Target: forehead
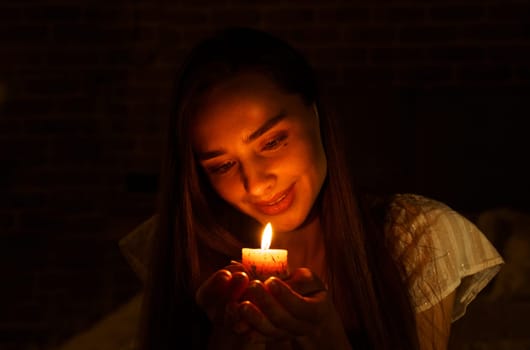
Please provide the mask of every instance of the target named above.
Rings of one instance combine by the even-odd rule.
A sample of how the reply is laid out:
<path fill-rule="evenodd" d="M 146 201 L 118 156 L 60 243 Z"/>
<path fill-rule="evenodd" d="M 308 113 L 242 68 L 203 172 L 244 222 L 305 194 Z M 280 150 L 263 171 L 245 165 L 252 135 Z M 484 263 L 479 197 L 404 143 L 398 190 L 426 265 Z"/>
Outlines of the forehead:
<path fill-rule="evenodd" d="M 192 135 L 195 140 L 201 142 L 211 138 L 220 133 L 227 134 L 232 131 L 240 133 L 250 133 L 257 125 L 274 116 L 291 100 L 290 95 L 284 92 L 270 79 L 263 75 L 255 73 L 245 73 L 229 80 L 219 85 L 213 89 L 203 98 L 202 103 L 197 110 L 192 128 Z"/>
<path fill-rule="evenodd" d="M 255 73 L 243 73 L 217 85 L 209 91 L 202 100 L 202 104 L 199 108 L 197 117 L 200 118 L 210 115 L 212 111 L 216 111 L 228 107 L 235 111 L 239 111 L 243 108 L 247 108 L 252 111 L 258 107 L 264 107 L 273 105 L 282 100 L 284 93 L 275 82 L 263 74 Z"/>

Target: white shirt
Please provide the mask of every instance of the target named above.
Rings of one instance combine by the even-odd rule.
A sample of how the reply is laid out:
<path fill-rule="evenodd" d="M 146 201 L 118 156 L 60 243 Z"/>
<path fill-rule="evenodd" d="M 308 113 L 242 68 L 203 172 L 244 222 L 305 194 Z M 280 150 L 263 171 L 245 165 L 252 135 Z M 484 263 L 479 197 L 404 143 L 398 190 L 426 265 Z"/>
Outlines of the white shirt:
<path fill-rule="evenodd" d="M 499 271 L 504 261 L 498 252 L 482 232 L 469 220 L 446 205 L 438 201 L 414 194 L 400 194 L 392 201 L 386 226 L 387 238 L 393 241 L 395 258 L 403 261 L 406 268 L 406 276 L 413 305 L 418 313 L 426 310 L 456 290 L 455 304 L 453 308 L 452 320 L 454 321 L 463 316 L 468 305 Z"/>

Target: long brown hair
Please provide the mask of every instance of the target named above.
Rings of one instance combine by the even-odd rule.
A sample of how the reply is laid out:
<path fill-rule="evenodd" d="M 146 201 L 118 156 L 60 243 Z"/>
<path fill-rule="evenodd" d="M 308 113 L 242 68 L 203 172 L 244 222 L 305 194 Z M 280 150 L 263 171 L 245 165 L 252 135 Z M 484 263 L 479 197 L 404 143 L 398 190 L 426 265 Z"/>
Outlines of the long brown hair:
<path fill-rule="evenodd" d="M 325 245 L 328 282 L 333 299 L 346 327 L 353 348 L 382 349 L 417 349 L 417 340 L 412 309 L 409 302 L 407 289 L 400 277 L 400 266 L 394 262 L 384 240 L 382 220 L 376 220 L 371 208 L 357 200 L 344 156 L 334 119 L 328 117 L 320 104 L 317 80 L 313 69 L 303 56 L 289 44 L 267 33 L 250 28 L 231 28 L 220 32 L 196 46 L 184 63 L 176 81 L 173 98 L 174 107 L 169 119 L 167 141 L 160 181 L 158 223 L 149 268 L 151 272 L 146 285 L 143 307 L 143 319 L 140 345 L 142 349 L 170 349 L 191 338 L 193 348 L 205 348 L 211 325 L 195 303 L 194 293 L 201 280 L 214 270 L 221 268 L 232 259 L 239 259 L 240 248 L 254 237 L 258 229 L 257 223 L 225 203 L 213 190 L 195 159 L 191 144 L 189 127 L 205 93 L 225 79 L 245 71 L 259 72 L 268 76 L 287 92 L 299 94 L 307 104 L 316 104 L 319 113 L 323 145 L 327 156 L 328 173 L 315 207 L 320 216 Z"/>

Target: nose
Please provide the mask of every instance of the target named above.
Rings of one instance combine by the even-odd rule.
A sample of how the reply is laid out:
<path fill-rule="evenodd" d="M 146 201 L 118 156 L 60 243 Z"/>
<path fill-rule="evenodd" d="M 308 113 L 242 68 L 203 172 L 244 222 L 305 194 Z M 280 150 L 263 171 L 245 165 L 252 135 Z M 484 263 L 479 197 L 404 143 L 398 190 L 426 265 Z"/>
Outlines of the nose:
<path fill-rule="evenodd" d="M 241 166 L 241 172 L 242 180 L 244 187 L 247 192 L 253 196 L 257 197 L 261 197 L 269 193 L 273 189 L 276 182 L 276 177 L 269 169 L 266 165 L 261 162 L 253 162 L 252 164 L 248 164 L 244 166 Z"/>

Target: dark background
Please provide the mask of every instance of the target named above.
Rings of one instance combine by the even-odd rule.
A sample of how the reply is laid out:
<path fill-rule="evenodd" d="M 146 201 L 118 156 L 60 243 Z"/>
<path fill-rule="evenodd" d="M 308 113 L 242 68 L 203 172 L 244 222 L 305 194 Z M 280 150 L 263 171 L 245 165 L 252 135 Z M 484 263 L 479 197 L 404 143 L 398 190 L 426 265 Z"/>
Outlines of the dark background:
<path fill-rule="evenodd" d="M 331 107 L 342 119 L 349 143 L 348 153 L 362 186 L 377 193 L 414 191 L 440 200 L 468 215 L 499 206 L 529 211 L 528 133 L 525 125 L 530 112 L 530 5 L 528 1 L 455 0 L 339 1 L 269 1 L 256 4 L 242 0 L 132 1 L 1 0 L 0 9 L 0 252 L 0 349 L 51 349 L 69 336 L 90 326 L 141 289 L 140 284 L 119 252 L 117 241 L 153 214 L 160 150 L 172 76 L 188 48 L 212 29 L 233 24 L 258 27 L 280 35 L 307 54 L 324 81 Z"/>

